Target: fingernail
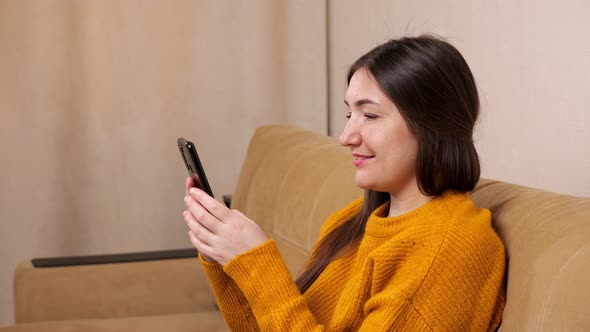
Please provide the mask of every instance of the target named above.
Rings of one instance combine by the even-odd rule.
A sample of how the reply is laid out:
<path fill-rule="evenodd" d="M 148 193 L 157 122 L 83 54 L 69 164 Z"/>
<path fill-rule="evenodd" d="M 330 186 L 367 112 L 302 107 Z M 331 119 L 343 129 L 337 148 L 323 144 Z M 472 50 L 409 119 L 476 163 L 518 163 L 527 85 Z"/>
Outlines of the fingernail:
<path fill-rule="evenodd" d="M 192 195 L 197 194 L 197 189 L 193 187 L 194 188 L 189 189 L 189 193 L 194 194 Z"/>
<path fill-rule="evenodd" d="M 185 203 L 188 203 L 190 199 L 191 198 L 187 195 L 187 197 L 186 195 L 184 199 Z"/>

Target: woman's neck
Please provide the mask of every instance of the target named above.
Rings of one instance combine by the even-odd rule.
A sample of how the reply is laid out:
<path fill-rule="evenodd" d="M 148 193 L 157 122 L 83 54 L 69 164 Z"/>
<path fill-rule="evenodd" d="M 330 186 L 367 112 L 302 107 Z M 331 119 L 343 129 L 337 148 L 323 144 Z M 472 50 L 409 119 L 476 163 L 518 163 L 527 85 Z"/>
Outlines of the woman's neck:
<path fill-rule="evenodd" d="M 412 211 L 429 202 L 434 197 L 424 195 L 416 186 L 415 190 L 403 193 L 390 193 L 390 205 L 389 210 L 388 217 L 393 217 L 402 215 Z"/>

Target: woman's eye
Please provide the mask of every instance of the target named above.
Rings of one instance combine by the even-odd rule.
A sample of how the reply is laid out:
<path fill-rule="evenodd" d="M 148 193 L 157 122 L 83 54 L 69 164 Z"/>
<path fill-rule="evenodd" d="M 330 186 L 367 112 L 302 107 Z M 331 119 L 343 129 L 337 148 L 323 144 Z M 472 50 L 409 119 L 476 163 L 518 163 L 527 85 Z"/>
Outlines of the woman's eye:
<path fill-rule="evenodd" d="M 371 120 L 377 119 L 378 117 L 378 115 L 369 113 L 365 113 L 364 115 L 366 119 Z"/>
<path fill-rule="evenodd" d="M 352 118 L 351 117 L 351 112 L 348 112 L 345 117 L 348 119 Z"/>

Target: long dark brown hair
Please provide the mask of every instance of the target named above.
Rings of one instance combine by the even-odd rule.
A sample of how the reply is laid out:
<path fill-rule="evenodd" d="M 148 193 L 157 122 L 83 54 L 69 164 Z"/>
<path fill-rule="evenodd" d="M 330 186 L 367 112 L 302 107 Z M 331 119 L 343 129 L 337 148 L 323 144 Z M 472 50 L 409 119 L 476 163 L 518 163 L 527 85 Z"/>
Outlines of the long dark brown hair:
<path fill-rule="evenodd" d="M 432 36 L 424 35 L 417 37 L 407 37 L 391 40 L 376 47 L 358 59 L 348 70 L 347 79 L 348 84 L 356 71 L 363 68 L 370 72 L 381 89 L 396 106 L 416 139 L 418 147 L 416 170 L 418 186 L 422 193 L 429 196 L 437 196 L 448 190 L 467 192 L 473 190 L 480 176 L 480 166 L 478 156 L 473 143 L 473 131 L 479 112 L 479 98 L 474 78 L 468 65 L 457 49 L 447 42 Z M 346 253 L 348 249 L 354 248 L 364 234 L 366 222 L 373 211 L 390 199 L 389 193 L 366 190 L 362 206 L 357 214 L 324 237 L 314 248 L 304 271 L 295 282 L 302 294 L 306 291 L 330 262 Z"/>

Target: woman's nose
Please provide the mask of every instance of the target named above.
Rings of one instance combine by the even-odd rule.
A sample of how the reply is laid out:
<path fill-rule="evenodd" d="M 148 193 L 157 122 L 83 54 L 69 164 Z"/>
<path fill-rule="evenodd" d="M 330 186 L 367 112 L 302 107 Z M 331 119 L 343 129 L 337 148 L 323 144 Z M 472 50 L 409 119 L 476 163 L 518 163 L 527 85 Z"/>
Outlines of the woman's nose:
<path fill-rule="evenodd" d="M 361 140 L 357 128 L 355 128 L 354 124 L 349 120 L 339 138 L 340 144 L 343 146 L 354 146 L 360 144 Z"/>

